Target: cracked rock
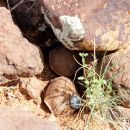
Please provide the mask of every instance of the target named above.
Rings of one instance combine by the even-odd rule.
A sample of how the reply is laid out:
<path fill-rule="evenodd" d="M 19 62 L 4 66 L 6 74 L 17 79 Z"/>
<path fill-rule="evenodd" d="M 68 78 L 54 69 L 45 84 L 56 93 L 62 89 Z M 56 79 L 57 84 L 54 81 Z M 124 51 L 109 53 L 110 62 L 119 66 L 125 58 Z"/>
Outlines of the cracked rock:
<path fill-rule="evenodd" d="M 128 0 L 116 0 L 99 0 L 101 1 L 93 0 L 61 0 L 56 2 L 55 0 L 41 0 L 42 6 L 42 11 L 45 17 L 47 23 L 50 25 L 59 41 L 66 47 L 72 50 L 93 50 L 94 48 L 94 44 L 95 42 L 95 47 L 97 51 L 106 51 L 104 50 L 110 51 L 122 48 L 130 43 L 130 1 Z"/>
<path fill-rule="evenodd" d="M 36 46 L 28 42 L 28 40 L 23 37 L 19 29 L 14 23 L 11 16 L 10 12 L 4 7 L 0 7 L 0 48 L 0 84 L 4 84 L 15 79 L 17 79 L 20 77 L 25 77 L 32 76 L 40 74 L 43 70 L 43 56 L 39 48 Z"/>

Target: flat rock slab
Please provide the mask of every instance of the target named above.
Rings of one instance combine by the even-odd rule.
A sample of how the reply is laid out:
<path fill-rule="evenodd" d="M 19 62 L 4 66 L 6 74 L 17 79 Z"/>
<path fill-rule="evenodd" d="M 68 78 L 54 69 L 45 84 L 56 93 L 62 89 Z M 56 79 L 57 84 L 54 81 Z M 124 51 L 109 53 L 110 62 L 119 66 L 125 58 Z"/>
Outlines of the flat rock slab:
<path fill-rule="evenodd" d="M 66 47 L 73 50 L 93 50 L 94 48 L 94 44 L 95 42 L 95 47 L 97 51 L 103 51 L 107 50 L 110 51 L 122 48 L 127 45 L 130 44 L 130 1 L 128 0 L 98 0 L 100 1 L 94 0 L 57 0 L 59 1 L 51 0 L 41 0 L 42 4 L 42 10 L 45 15 L 45 18 L 47 22 L 52 28 L 55 34 L 61 43 Z"/>
<path fill-rule="evenodd" d="M 43 69 L 43 63 L 42 61 L 43 57 L 41 52 L 39 48 L 36 46 L 28 42 L 28 40 L 23 37 L 19 29 L 14 23 L 11 16 L 10 12 L 4 7 L 0 7 L 0 48 L 0 84 L 3 84 L 8 82 L 19 77 L 33 76 L 41 73 Z"/>
<path fill-rule="evenodd" d="M 13 130 L 60 130 L 59 126 L 56 123 L 56 122 L 49 121 L 45 119 L 40 119 L 34 116 L 33 114 L 23 110 L 21 110 L 14 108 L 13 109 L 8 107 L 0 107 L 0 117 L 1 115 L 0 122 L 0 129 L 3 130 L 10 130 L 8 129 Z"/>

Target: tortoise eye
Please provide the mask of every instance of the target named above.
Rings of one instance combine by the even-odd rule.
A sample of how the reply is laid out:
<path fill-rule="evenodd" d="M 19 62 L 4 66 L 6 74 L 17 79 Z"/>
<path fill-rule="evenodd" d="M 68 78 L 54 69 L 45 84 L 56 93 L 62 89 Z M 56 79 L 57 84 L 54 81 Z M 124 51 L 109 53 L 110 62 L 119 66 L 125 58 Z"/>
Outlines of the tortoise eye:
<path fill-rule="evenodd" d="M 70 106 L 74 109 L 79 109 L 81 106 L 81 98 L 79 96 L 75 95 L 71 96 L 70 95 L 69 102 Z"/>

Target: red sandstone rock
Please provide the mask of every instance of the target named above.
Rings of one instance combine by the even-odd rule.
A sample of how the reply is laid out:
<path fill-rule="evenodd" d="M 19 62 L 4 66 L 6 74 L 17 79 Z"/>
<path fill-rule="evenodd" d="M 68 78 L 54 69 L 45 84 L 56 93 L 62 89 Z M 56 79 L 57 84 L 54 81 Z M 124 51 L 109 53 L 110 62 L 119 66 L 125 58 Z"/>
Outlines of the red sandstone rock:
<path fill-rule="evenodd" d="M 19 77 L 26 76 L 33 76 L 41 73 L 43 69 L 43 61 L 42 63 L 43 57 L 39 48 L 36 46 L 28 42 L 22 35 L 19 29 L 14 23 L 11 17 L 11 15 L 9 11 L 4 7 L 0 7 L 0 84 L 2 84 L 6 83 L 11 80 L 16 79 Z"/>
<path fill-rule="evenodd" d="M 48 82 L 45 82 L 44 80 L 44 82 L 40 80 L 35 77 L 31 77 L 29 78 L 24 78 L 20 79 L 20 91 L 26 95 L 30 97 L 29 98 L 33 99 L 37 99 L 40 100 L 40 97 L 41 93 L 44 89 Z"/>
<path fill-rule="evenodd" d="M 107 63 L 108 65 L 109 63 L 109 67 L 107 72 L 107 76 L 110 77 L 114 76 L 113 78 L 113 82 L 118 85 L 124 86 L 126 88 L 130 89 L 130 46 L 128 47 L 120 50 L 107 56 L 106 58 L 105 67 Z"/>
<path fill-rule="evenodd" d="M 107 51 L 115 50 L 121 48 L 130 44 L 130 12 L 129 14 L 130 8 L 130 1 L 128 0 L 95 0 L 61 0 L 57 1 L 53 0 L 41 0 L 43 13 L 45 14 L 45 18 L 47 22 L 52 28 L 59 41 L 66 47 L 73 50 L 93 50 L 94 48 L 94 42 L 96 50 L 100 51 L 109 50 Z"/>
<path fill-rule="evenodd" d="M 1 0 L 0 3 L 0 7 L 4 7 L 3 6 L 5 7 L 5 4 L 3 0 Z"/>
<path fill-rule="evenodd" d="M 73 113 L 74 111 L 75 110 L 71 108 L 69 104 L 69 99 L 71 95 L 77 95 L 76 89 L 72 81 L 65 77 L 60 77 L 56 78 L 52 80 L 51 81 L 46 90 L 44 97 L 44 101 L 45 103 L 48 107 L 53 114 L 54 112 L 54 115 L 58 116 L 65 115 L 69 115 Z"/>
<path fill-rule="evenodd" d="M 36 118 L 34 115 L 26 111 L 20 110 L 15 108 L 15 109 L 10 108 L 6 107 L 0 107 L 0 116 L 1 114 L 0 123 L 0 130 L 10 130 L 8 129 L 13 130 L 60 130 L 59 126 L 54 122 L 49 121 L 45 119 Z"/>
<path fill-rule="evenodd" d="M 63 47 L 57 47 L 59 48 L 54 48 L 54 49 L 50 51 L 49 58 L 50 67 L 53 71 L 54 72 L 59 75 L 62 76 L 70 77 L 70 76 L 74 75 L 79 67 L 78 63 L 75 61 L 74 56 L 75 58 L 79 58 L 78 56 L 78 52 L 71 51 Z"/>
<path fill-rule="evenodd" d="M 130 109 L 128 108 L 127 108 L 120 106 L 116 106 L 115 110 L 112 112 L 114 112 L 113 115 L 114 113 L 117 118 L 123 118 L 127 120 L 129 120 L 130 123 Z"/>
<path fill-rule="evenodd" d="M 105 63 L 104 67 L 106 67 L 108 63 L 108 68 L 106 73 L 106 77 L 108 78 L 112 78 L 113 82 L 114 83 L 116 88 L 118 89 L 118 93 L 121 98 L 122 98 L 124 103 L 122 104 L 128 104 L 125 106 L 130 106 L 130 46 L 127 46 L 129 47 L 120 50 L 107 56 L 105 62 L 103 63 Z"/>

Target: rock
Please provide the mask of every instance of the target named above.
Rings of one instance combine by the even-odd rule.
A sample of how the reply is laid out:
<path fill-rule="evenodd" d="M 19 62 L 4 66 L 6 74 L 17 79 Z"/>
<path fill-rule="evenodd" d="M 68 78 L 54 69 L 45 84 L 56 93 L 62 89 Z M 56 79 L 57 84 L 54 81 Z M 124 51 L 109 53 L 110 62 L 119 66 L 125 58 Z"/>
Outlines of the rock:
<path fill-rule="evenodd" d="M 106 51 L 104 50 L 110 51 L 118 49 L 128 45 L 130 42 L 130 1 L 128 0 L 116 0 L 99 0 L 101 1 L 93 0 L 88 0 L 86 3 L 86 0 L 79 1 L 71 0 L 61 0 L 57 2 L 54 1 L 56 0 L 41 0 L 42 10 L 43 13 L 48 24 L 50 25 L 59 41 L 66 47 L 72 50 L 93 50 L 94 48 L 94 44 L 95 42 L 95 47 L 97 51 Z"/>
<path fill-rule="evenodd" d="M 69 77 L 75 74 L 77 70 L 79 67 L 78 63 L 75 61 L 74 56 L 77 59 L 79 59 L 78 54 L 78 52 L 74 52 L 67 49 L 63 47 L 57 47 L 59 48 L 54 48 L 54 49 L 50 51 L 49 55 L 49 59 L 50 67 L 53 71 L 54 72 L 58 75 L 63 76 Z"/>
<path fill-rule="evenodd" d="M 117 128 L 117 129 L 122 130 L 129 130 L 130 126 L 130 109 L 122 107 L 123 106 L 116 106 L 112 111 L 112 116 L 114 120 L 120 123 Z"/>
<path fill-rule="evenodd" d="M 115 86 L 118 90 L 118 93 L 120 97 L 124 100 L 124 103 L 127 103 L 127 106 L 130 106 L 130 99 L 129 101 L 130 97 L 130 46 L 127 46 L 129 47 L 120 50 L 107 56 L 104 63 L 106 64 L 103 66 L 107 66 L 108 63 L 109 65 L 109 66 L 106 73 L 106 77 L 109 79 L 110 78 L 112 78 L 113 82 Z"/>
<path fill-rule="evenodd" d="M 48 60 L 48 56 L 46 57 L 47 59 L 44 59 L 44 69 L 42 73 L 41 74 L 42 79 L 45 81 L 50 81 L 52 79 L 57 77 L 57 75 L 51 70 L 50 65 Z"/>
<path fill-rule="evenodd" d="M 0 107 L 0 116 L 1 114 L 0 123 L 0 129 L 3 130 L 10 130 L 8 129 L 15 130 L 60 130 L 59 126 L 54 122 L 49 121 L 45 119 L 36 118 L 34 115 L 26 111 L 21 110 L 14 108 L 14 109 L 6 107 Z"/>
<path fill-rule="evenodd" d="M 105 61 L 106 63 L 110 62 L 109 65 L 108 72 L 107 70 L 107 75 L 110 77 L 114 76 L 114 80 L 113 78 L 114 83 L 118 84 L 130 89 L 130 45 L 129 47 L 122 49 L 116 52 L 111 54 L 106 57 L 106 61 Z M 106 64 L 105 65 L 106 67 Z"/>
<path fill-rule="evenodd" d="M 0 7 L 4 7 L 3 6 L 5 7 L 5 4 L 3 0 L 1 0 L 0 3 Z"/>
<path fill-rule="evenodd" d="M 9 7 L 10 6 L 12 17 L 13 15 L 13 20 L 15 21 L 22 31 L 24 36 L 31 42 L 32 42 L 40 46 L 41 47 L 45 47 L 50 45 L 54 43 L 56 38 L 51 28 L 47 26 L 44 19 L 40 9 L 41 7 L 39 0 L 33 1 L 27 1 L 27 2 L 19 0 L 9 0 L 8 3 Z"/>
<path fill-rule="evenodd" d="M 130 109 L 128 108 L 127 108 L 120 106 L 116 106 L 114 110 L 113 109 L 113 113 L 115 117 L 113 118 L 117 119 L 121 118 L 122 119 L 128 120 L 130 124 Z"/>
<path fill-rule="evenodd" d="M 18 79 L 20 77 L 32 76 L 40 74 L 43 70 L 43 61 L 42 63 L 43 58 L 42 54 L 39 48 L 36 46 L 28 42 L 22 35 L 18 27 L 14 24 L 9 11 L 4 7 L 0 7 L 0 19 L 1 17 L 0 24 L 0 84 L 4 84 L 14 79 Z"/>
<path fill-rule="evenodd" d="M 121 102 L 124 107 L 129 108 L 130 108 L 130 89 L 126 88 L 122 86 L 118 85 L 119 86 L 116 86 L 118 90 L 118 95 L 122 100 L 122 102 Z"/>
<path fill-rule="evenodd" d="M 59 77 L 57 78 L 56 78 L 52 80 L 51 81 L 47 88 L 45 92 L 44 99 L 45 104 L 46 104 L 52 113 L 54 113 L 55 116 L 68 115 L 72 114 L 74 111 L 75 110 L 71 108 L 69 104 L 69 100 L 72 94 L 73 95 L 78 95 L 75 87 L 72 81 L 65 77 Z"/>
<path fill-rule="evenodd" d="M 28 97 L 30 98 L 28 99 L 38 99 L 39 101 L 41 93 L 44 89 L 47 84 L 47 82 L 44 82 L 39 79 L 38 79 L 35 77 L 32 77 L 28 78 L 21 78 L 20 81 L 20 91 Z"/>

